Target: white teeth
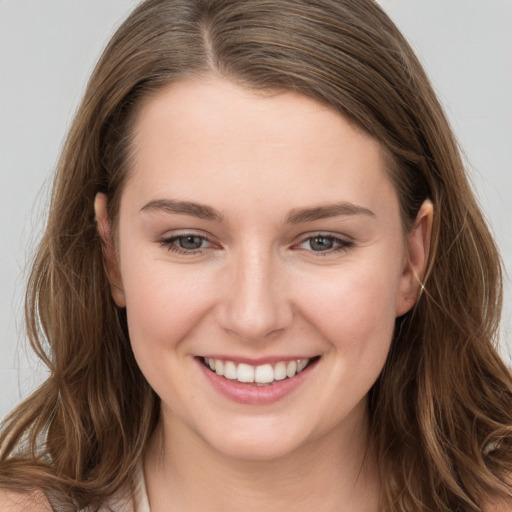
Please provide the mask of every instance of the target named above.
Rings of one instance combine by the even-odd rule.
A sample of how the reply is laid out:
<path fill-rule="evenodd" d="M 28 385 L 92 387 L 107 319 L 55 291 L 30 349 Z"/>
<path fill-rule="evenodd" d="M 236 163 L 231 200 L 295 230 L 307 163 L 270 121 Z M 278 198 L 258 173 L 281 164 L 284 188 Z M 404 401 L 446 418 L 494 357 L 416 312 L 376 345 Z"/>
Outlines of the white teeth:
<path fill-rule="evenodd" d="M 274 370 L 274 379 L 277 380 L 283 380 L 287 377 L 286 370 L 286 363 L 282 362 L 280 362 L 275 365 Z"/>
<path fill-rule="evenodd" d="M 224 374 L 224 366 L 223 362 L 219 360 L 215 360 L 215 371 L 218 375 L 223 376 Z"/>
<path fill-rule="evenodd" d="M 218 359 L 208 358 L 204 358 L 204 361 L 210 369 L 219 375 L 231 380 L 237 380 L 243 383 L 255 383 L 261 385 L 270 384 L 275 381 L 278 381 L 290 378 L 303 371 L 311 360 L 309 359 L 303 359 L 277 362 L 275 365 L 267 364 L 256 366 L 243 363 L 237 364 L 232 361 L 226 361 Z"/>
<path fill-rule="evenodd" d="M 300 360 L 298 361 L 297 362 L 297 373 L 298 373 L 302 372 L 308 363 L 308 360 Z"/>
<path fill-rule="evenodd" d="M 256 367 L 255 372 L 255 376 L 254 380 L 258 383 L 271 383 L 274 379 L 274 371 L 273 367 L 269 364 L 264 364 Z"/>
<path fill-rule="evenodd" d="M 234 362 L 228 361 L 227 361 L 224 366 L 224 376 L 229 379 L 232 380 L 236 380 L 237 378 L 237 367 Z"/>
<path fill-rule="evenodd" d="M 253 366 L 243 363 L 239 363 L 237 371 L 237 378 L 239 382 L 250 383 L 254 382 L 254 378 L 255 370 Z"/>
<path fill-rule="evenodd" d="M 297 364 L 296 361 L 290 361 L 287 365 L 286 371 L 287 377 L 291 377 L 295 375 L 296 373 L 297 368 Z"/>

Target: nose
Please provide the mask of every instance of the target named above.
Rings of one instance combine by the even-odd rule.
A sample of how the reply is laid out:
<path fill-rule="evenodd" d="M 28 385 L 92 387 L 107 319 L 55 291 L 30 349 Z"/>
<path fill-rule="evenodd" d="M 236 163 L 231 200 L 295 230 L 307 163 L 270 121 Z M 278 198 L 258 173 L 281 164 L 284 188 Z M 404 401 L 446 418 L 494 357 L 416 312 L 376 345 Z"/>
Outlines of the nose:
<path fill-rule="evenodd" d="M 283 266 L 271 252 L 255 248 L 249 250 L 242 251 L 230 262 L 224 295 L 225 299 L 220 306 L 219 319 L 221 327 L 245 341 L 263 341 L 273 334 L 284 330 L 291 324 L 293 316 L 292 304 L 287 296 L 286 271 Z"/>

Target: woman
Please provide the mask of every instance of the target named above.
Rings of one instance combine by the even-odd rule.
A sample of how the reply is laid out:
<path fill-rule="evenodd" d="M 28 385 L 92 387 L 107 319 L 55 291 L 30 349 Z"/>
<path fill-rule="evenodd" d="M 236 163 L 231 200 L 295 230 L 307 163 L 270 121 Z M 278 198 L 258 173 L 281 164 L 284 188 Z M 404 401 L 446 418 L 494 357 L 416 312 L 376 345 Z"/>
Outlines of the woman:
<path fill-rule="evenodd" d="M 373 1 L 225 0 L 146 0 L 136 9 L 111 40 L 92 77 L 65 146 L 55 183 L 49 222 L 32 270 L 26 308 L 30 340 L 51 371 L 47 382 L 5 420 L 1 436 L 0 483 L 5 490 L 1 510 L 150 510 L 304 510 L 397 511 L 510 510 L 512 395 L 510 374 L 493 347 L 501 303 L 500 258 L 470 189 L 452 133 L 420 64 L 394 25 Z"/>

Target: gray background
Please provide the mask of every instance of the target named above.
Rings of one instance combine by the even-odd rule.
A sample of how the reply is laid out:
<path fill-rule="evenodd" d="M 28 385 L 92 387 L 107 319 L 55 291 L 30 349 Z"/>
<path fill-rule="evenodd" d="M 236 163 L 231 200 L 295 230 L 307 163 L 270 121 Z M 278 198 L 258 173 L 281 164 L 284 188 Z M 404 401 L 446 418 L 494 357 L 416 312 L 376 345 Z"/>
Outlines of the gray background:
<path fill-rule="evenodd" d="M 65 134 L 84 89 L 86 81 L 100 52 L 115 28 L 138 0 L 0 0 L 0 418 L 36 386 L 44 376 L 44 368 L 27 352 L 22 322 L 22 297 L 28 264 L 43 226 L 51 178 Z M 416 49 L 431 78 L 465 152 L 469 171 L 483 209 L 490 222 L 501 249 L 508 273 L 512 268 L 512 210 L 510 198 L 512 189 L 512 0 L 379 0 Z M 502 342 L 504 354 L 508 362 L 511 340 L 511 286 L 507 277 Z"/>

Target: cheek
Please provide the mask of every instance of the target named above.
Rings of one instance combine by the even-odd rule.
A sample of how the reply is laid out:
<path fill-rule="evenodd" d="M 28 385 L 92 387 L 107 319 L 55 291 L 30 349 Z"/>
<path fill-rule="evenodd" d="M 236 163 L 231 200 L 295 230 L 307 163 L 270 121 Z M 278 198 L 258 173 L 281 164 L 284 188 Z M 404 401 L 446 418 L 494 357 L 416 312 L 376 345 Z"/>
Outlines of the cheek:
<path fill-rule="evenodd" d="M 150 343 L 152 347 L 178 345 L 183 338 L 194 329 L 198 322 L 198 317 L 208 310 L 208 293 L 205 293 L 211 280 L 205 273 L 194 272 L 194 279 L 190 278 L 186 269 L 177 268 L 164 260 L 156 260 L 133 254 L 124 260 L 122 268 L 123 284 L 125 293 L 128 324 L 132 345 L 135 352 L 143 352 Z"/>
<path fill-rule="evenodd" d="M 365 264 L 348 264 L 343 268 L 322 277 L 315 276 L 301 281 L 301 290 L 296 292 L 296 296 L 301 297 L 299 306 L 302 316 L 320 332 L 326 340 L 344 352 L 354 352 L 354 357 L 366 355 L 367 351 L 372 352 L 371 357 L 380 346 L 387 353 L 395 322 L 395 306 L 398 289 L 400 272 L 399 265 L 395 264 L 390 268 L 376 262 Z M 383 358 L 381 353 L 378 358 Z"/>
<path fill-rule="evenodd" d="M 130 341 L 135 358 L 142 372 L 152 388 L 174 408 L 186 407 L 187 397 L 194 390 L 189 388 L 183 396 L 182 383 L 187 381 L 186 365 L 182 364 L 189 359 L 191 347 L 187 342 L 201 323 L 210 306 L 207 300 L 211 294 L 205 292 L 207 278 L 196 274 L 194 279 L 181 269 L 177 269 L 164 261 L 146 260 L 141 266 L 142 259 L 134 258 L 126 259 L 123 271 L 127 318 Z M 136 268 L 144 268 L 144 272 L 138 272 Z"/>

